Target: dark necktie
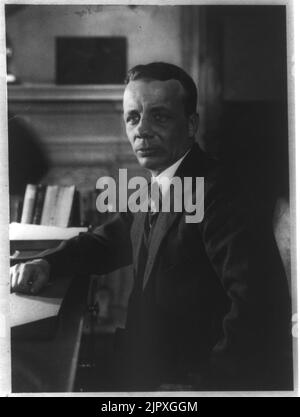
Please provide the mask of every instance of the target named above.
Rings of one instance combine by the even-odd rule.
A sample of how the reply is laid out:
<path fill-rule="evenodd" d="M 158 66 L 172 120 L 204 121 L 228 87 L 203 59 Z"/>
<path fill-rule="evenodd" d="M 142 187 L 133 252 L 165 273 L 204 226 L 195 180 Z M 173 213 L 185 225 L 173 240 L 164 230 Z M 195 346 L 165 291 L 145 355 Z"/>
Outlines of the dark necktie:
<path fill-rule="evenodd" d="M 156 185 L 151 184 L 148 188 L 148 210 L 146 214 L 144 226 L 143 237 L 140 255 L 139 258 L 138 275 L 142 277 L 144 276 L 145 268 L 147 261 L 150 242 L 152 237 L 155 226 L 155 224 L 159 214 L 159 209 L 161 205 L 160 192 L 157 182 Z M 151 207 L 151 194 L 155 197 Z M 157 201 L 157 211 L 155 205 L 155 201 Z M 155 193 L 151 193 L 151 189 Z M 141 284 L 142 284 L 143 280 L 140 280 Z"/>
<path fill-rule="evenodd" d="M 159 210 L 154 211 L 155 206 L 151 205 L 151 194 L 153 197 L 153 192 L 151 193 L 151 189 L 154 189 L 154 196 L 157 191 L 159 196 L 159 190 L 157 182 L 155 186 L 149 185 L 148 190 L 148 210 L 146 214 L 144 226 L 143 236 L 141 250 L 139 260 L 139 265 L 138 267 L 139 275 L 143 276 L 148 257 L 148 252 L 151 239 L 157 218 L 159 214 Z M 154 204 L 156 200 L 160 200 L 154 197 Z M 158 201 L 158 209 L 160 204 Z"/>
<path fill-rule="evenodd" d="M 155 224 L 161 208 L 161 191 L 157 182 L 153 182 L 149 188 L 148 199 L 148 210 L 146 218 L 145 227 L 145 243 L 148 248 L 149 244 Z"/>

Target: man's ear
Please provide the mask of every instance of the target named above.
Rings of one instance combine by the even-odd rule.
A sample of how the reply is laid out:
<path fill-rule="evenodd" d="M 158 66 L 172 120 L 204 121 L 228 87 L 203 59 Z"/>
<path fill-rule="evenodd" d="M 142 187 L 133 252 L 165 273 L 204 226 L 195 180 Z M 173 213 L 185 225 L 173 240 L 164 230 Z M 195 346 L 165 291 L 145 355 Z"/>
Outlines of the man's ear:
<path fill-rule="evenodd" d="M 188 129 L 189 137 L 194 137 L 198 129 L 199 123 L 199 117 L 198 113 L 193 113 L 193 114 L 188 116 Z"/>

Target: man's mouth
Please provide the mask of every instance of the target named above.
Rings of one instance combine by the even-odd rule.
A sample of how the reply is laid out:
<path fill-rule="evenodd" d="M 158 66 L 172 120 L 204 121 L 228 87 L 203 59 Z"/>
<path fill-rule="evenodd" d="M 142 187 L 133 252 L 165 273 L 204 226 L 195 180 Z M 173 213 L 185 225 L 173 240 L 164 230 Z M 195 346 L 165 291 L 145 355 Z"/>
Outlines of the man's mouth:
<path fill-rule="evenodd" d="M 137 155 L 144 157 L 148 157 L 156 155 L 158 153 L 158 149 L 156 148 L 138 148 L 136 151 Z"/>

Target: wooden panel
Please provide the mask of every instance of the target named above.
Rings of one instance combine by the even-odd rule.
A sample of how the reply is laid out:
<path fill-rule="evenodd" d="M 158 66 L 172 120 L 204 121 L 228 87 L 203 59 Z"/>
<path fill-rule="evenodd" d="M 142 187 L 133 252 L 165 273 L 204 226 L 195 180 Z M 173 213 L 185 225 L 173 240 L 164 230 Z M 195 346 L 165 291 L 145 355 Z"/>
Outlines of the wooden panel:
<path fill-rule="evenodd" d="M 124 88 L 124 85 L 96 85 L 82 86 L 78 85 L 66 86 L 59 86 L 52 84 L 40 84 L 24 83 L 20 85 L 9 85 L 8 90 L 8 98 L 9 102 L 39 102 L 43 101 L 48 102 L 55 101 L 53 102 L 66 101 L 98 101 L 121 102 Z"/>

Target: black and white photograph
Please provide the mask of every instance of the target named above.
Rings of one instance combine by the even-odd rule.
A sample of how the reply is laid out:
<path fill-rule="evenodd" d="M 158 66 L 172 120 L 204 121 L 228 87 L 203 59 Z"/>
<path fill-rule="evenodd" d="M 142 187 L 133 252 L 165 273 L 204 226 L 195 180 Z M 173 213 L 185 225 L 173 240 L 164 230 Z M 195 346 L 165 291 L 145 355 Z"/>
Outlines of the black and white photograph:
<path fill-rule="evenodd" d="M 1 264 L 1 296 L 0 333 L 2 358 L 9 358 L 0 368 L 9 396 L 56 395 L 79 396 L 92 395 L 197 396 L 296 396 L 298 387 L 297 328 L 296 225 L 293 1 L 261 2 L 119 2 L 65 2 L 53 3 L 8 1 L 3 4 L 4 88 L 1 106 L 1 144 L 4 173 L 1 183 Z"/>

